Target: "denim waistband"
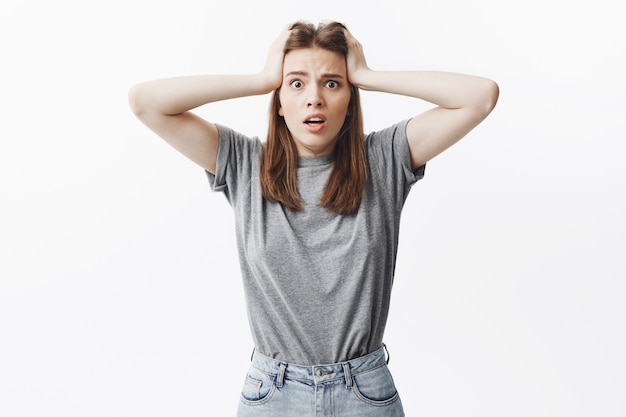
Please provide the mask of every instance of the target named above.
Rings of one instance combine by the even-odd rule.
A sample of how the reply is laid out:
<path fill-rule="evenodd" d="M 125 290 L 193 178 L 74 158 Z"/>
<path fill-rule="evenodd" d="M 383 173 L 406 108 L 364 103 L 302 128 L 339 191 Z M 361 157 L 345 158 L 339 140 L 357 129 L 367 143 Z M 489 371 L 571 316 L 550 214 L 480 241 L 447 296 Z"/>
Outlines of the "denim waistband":
<path fill-rule="evenodd" d="M 307 366 L 283 362 L 265 356 L 255 351 L 252 357 L 252 366 L 268 374 L 277 375 L 277 386 L 281 387 L 285 379 L 291 380 L 295 380 L 314 385 L 337 381 L 344 378 L 348 387 L 352 386 L 352 376 L 387 364 L 386 353 L 386 348 L 383 344 L 381 348 L 369 354 L 344 362 L 331 364 Z"/>

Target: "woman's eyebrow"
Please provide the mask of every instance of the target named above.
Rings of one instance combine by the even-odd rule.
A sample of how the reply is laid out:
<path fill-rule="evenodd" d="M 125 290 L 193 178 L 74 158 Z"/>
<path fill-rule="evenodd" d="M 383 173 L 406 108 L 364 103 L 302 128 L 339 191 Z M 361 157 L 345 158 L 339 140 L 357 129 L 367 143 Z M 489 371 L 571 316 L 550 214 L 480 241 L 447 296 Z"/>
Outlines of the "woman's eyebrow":
<path fill-rule="evenodd" d="M 291 71 L 286 74 L 285 73 L 285 77 L 296 76 L 309 77 L 309 73 L 305 71 L 302 71 L 299 70 L 295 71 Z M 325 78 L 336 78 L 343 79 L 344 77 L 343 75 L 334 73 L 325 73 L 320 77 Z"/>

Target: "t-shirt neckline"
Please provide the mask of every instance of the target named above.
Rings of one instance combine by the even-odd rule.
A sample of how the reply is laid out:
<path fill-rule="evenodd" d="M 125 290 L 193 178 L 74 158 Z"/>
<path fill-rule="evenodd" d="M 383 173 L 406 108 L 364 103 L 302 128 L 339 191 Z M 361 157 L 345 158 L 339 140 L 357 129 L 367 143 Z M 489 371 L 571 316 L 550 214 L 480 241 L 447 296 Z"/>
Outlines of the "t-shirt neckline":
<path fill-rule="evenodd" d="M 320 166 L 329 164 L 333 162 L 335 154 L 334 151 L 328 154 L 319 156 L 298 156 L 298 167 L 303 167 Z"/>

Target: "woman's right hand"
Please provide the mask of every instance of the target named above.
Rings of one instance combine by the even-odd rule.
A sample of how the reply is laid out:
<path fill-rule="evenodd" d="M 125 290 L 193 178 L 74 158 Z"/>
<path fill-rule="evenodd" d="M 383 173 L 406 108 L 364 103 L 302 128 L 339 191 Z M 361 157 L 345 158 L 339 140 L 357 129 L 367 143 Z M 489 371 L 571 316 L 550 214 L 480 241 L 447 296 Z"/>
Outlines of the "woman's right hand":
<path fill-rule="evenodd" d="M 271 45 L 263 70 L 255 74 L 214 74 L 168 78 L 141 83 L 131 88 L 129 95 L 130 106 L 140 120 L 177 150 L 209 172 L 215 173 L 219 138 L 218 128 L 215 124 L 194 114 L 189 111 L 205 104 L 236 98 L 269 93 L 282 85 L 284 50 L 285 43 L 290 34 L 289 27 L 285 27 L 278 37 Z"/>
<path fill-rule="evenodd" d="M 269 91 L 279 88 L 282 84 L 283 71 L 284 51 L 285 44 L 290 35 L 291 31 L 290 29 L 291 25 L 290 23 L 289 25 L 285 26 L 279 35 L 270 46 L 264 68 L 261 72 L 261 74 L 265 79 L 267 83 Z"/>

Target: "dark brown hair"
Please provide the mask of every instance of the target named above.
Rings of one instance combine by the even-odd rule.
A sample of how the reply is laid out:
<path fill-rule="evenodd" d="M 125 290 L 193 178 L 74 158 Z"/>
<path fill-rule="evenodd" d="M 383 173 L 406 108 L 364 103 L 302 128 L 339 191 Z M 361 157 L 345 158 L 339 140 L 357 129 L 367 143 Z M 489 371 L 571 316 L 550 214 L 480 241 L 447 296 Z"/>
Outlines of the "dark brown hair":
<path fill-rule="evenodd" d="M 348 214 L 356 212 L 360 204 L 362 194 L 367 178 L 367 167 L 364 143 L 363 123 L 358 88 L 350 84 L 351 95 L 346 118 L 338 136 L 334 153 L 334 165 L 319 204 L 332 212 L 340 214 Z M 262 194 L 269 201 L 280 203 L 291 211 L 302 211 L 302 199 L 298 191 L 297 180 L 298 152 L 295 143 L 283 117 L 279 116 L 278 112 L 280 107 L 279 89 L 274 91 L 270 106 L 268 133 L 262 156 L 260 171 L 260 178 Z M 333 22 L 320 24 L 317 28 L 312 24 L 304 22 L 297 22 L 290 26 L 291 33 L 284 47 L 285 54 L 292 50 L 317 47 L 325 49 L 347 56 L 348 48 L 344 32 L 345 27 L 342 23 Z"/>

